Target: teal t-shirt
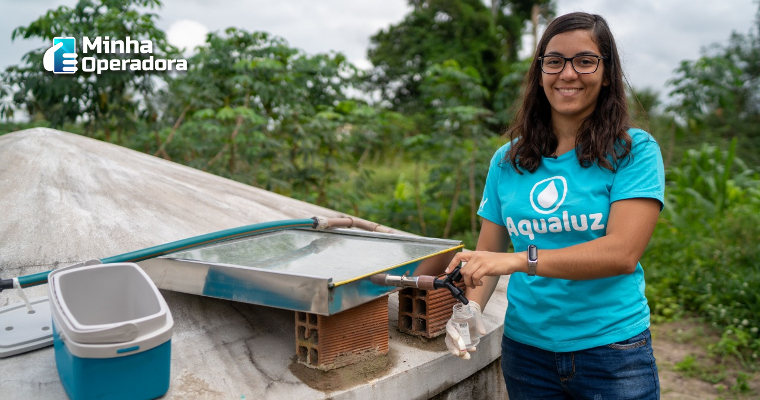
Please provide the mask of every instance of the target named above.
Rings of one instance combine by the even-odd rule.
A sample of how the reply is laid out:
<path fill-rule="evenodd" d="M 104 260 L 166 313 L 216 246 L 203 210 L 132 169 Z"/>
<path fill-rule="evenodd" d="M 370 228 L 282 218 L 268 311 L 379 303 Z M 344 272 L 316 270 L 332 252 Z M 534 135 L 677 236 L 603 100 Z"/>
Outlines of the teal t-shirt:
<path fill-rule="evenodd" d="M 517 173 L 505 157 L 510 144 L 503 145 L 492 158 L 478 215 L 506 228 L 516 251 L 525 251 L 530 243 L 539 248 L 538 270 L 540 271 L 540 249 L 562 248 L 589 241 L 605 235 L 611 202 L 632 198 L 654 198 L 664 204 L 664 168 L 658 144 L 646 131 L 631 128 L 628 132 L 633 141 L 630 157 L 619 164 L 616 173 L 595 165 L 585 168 L 580 165 L 574 149 L 555 158 L 544 157 L 536 172 Z M 511 275 L 507 291 L 508 305 L 504 323 L 504 334 L 513 340 L 554 352 L 576 351 L 621 341 L 640 333 L 649 326 L 650 311 L 645 296 L 644 272 L 640 263 L 632 274 L 589 280 L 567 280 L 516 273 Z"/>

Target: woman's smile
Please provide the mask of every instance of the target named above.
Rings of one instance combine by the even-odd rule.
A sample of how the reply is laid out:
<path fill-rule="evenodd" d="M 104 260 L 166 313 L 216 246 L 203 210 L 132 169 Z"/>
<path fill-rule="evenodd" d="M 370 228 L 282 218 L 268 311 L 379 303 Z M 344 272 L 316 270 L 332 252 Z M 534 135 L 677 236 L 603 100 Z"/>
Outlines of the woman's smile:
<path fill-rule="evenodd" d="M 563 96 L 570 97 L 568 96 L 573 96 L 579 93 L 579 92 L 584 89 L 582 88 L 562 87 L 554 89 L 556 90 Z"/>

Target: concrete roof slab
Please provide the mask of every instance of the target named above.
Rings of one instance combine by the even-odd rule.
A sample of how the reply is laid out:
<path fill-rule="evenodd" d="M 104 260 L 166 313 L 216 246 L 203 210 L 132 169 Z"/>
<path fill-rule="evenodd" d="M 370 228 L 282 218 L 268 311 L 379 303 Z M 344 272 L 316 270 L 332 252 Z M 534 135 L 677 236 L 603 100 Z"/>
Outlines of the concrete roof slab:
<path fill-rule="evenodd" d="M 106 257 L 218 230 L 274 220 L 343 215 L 336 212 L 118 146 L 57 130 L 37 128 L 0 136 L 0 208 L 0 278 L 26 275 L 95 258 Z M 387 366 L 366 373 L 366 379 L 327 389 L 302 377 L 294 360 L 294 314 L 289 311 L 162 290 L 175 320 L 172 342 L 171 385 L 165 398 L 276 398 L 349 399 L 428 398 L 441 392 L 493 362 L 500 355 L 501 327 L 506 301 L 506 278 L 502 279 L 484 315 L 488 332 L 471 361 L 462 361 L 446 352 L 441 338 L 426 343 L 397 331 L 397 295 L 389 296 L 389 352 Z M 52 347 L 4 359 L 0 364 L 4 398 L 66 398 L 55 367 Z M 15 290 L 0 292 L 0 306 L 20 301 Z M 30 297 L 47 296 L 45 285 L 26 289 Z"/>

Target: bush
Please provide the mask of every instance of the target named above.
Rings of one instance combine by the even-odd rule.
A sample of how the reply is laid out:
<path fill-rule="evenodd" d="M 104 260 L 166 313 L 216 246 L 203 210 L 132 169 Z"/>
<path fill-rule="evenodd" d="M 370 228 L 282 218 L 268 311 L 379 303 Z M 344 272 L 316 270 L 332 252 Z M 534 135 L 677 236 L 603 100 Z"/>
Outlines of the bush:
<path fill-rule="evenodd" d="M 733 355 L 748 364 L 755 364 L 760 354 L 760 312 L 760 246 L 757 241 L 760 236 L 760 178 L 733 155 L 734 147 L 725 152 L 711 146 L 704 146 L 700 149 L 688 151 L 681 162 L 667 172 L 666 206 L 643 260 L 647 273 L 647 294 L 655 322 L 676 319 L 687 313 L 693 314 L 722 330 L 722 339 L 711 349 L 719 355 Z"/>

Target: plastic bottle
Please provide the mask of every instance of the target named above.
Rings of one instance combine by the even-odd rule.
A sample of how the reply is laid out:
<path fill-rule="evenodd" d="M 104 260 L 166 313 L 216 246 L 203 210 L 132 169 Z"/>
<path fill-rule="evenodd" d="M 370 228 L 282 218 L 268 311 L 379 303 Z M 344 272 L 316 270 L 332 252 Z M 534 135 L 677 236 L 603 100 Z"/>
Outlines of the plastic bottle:
<path fill-rule="evenodd" d="M 475 347 L 479 342 L 479 334 L 477 331 L 474 321 L 475 315 L 473 310 L 469 305 L 465 305 L 461 303 L 457 303 L 453 307 L 452 321 L 455 327 L 464 341 L 466 347 Z"/>

